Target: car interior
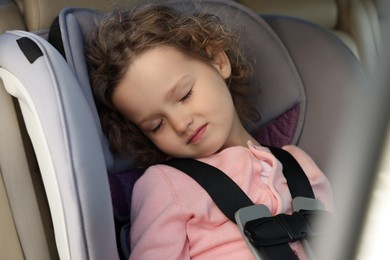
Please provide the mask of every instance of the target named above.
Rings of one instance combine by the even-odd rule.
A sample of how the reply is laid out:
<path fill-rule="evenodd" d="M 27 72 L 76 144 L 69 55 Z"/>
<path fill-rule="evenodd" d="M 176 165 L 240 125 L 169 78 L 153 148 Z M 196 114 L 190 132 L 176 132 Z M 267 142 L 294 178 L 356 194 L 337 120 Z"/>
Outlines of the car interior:
<path fill-rule="evenodd" d="M 129 202 L 132 185 L 142 173 L 131 161 L 114 158 L 108 147 L 107 140 L 102 132 L 91 92 L 83 54 L 84 39 L 101 15 L 115 7 L 133 5 L 143 0 L 58 0 L 0 0 L 0 219 L 0 259 L 126 259 L 129 255 L 128 242 Z M 378 217 L 386 213 L 386 200 L 377 199 L 387 193 L 389 147 L 388 136 L 389 55 L 386 45 L 389 35 L 389 5 L 386 1 L 372 0 L 195 0 L 163 0 L 168 4 L 181 8 L 200 8 L 214 13 L 230 26 L 239 30 L 247 55 L 254 60 L 254 77 L 250 86 L 260 89 L 262 94 L 253 101 L 263 117 L 252 133 L 264 144 L 278 146 L 295 144 L 307 151 L 329 178 L 334 190 L 336 201 L 335 221 L 321 241 L 322 257 L 326 259 L 366 259 L 371 257 L 376 247 L 367 245 L 375 235 L 368 232 L 384 229 L 370 224 L 379 222 Z"/>

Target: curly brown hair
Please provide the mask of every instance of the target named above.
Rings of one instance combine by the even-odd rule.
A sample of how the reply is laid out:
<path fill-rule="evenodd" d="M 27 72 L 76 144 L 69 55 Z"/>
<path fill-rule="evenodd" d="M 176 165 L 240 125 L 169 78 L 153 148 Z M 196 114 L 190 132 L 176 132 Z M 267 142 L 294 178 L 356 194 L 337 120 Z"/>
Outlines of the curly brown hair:
<path fill-rule="evenodd" d="M 230 61 L 232 69 L 231 76 L 226 81 L 234 102 L 237 113 L 244 126 L 260 118 L 256 110 L 247 100 L 249 83 L 251 75 L 251 66 L 244 57 L 238 44 L 238 40 L 230 30 L 214 15 L 199 12 L 195 13 L 181 12 L 171 7 L 155 4 L 135 7 L 129 10 L 115 10 L 104 16 L 90 36 L 85 48 L 85 52 L 91 85 L 104 132 L 109 140 L 110 148 L 114 154 L 130 156 L 141 166 L 148 166 L 159 162 L 167 158 L 135 125 L 120 114 L 113 104 L 112 97 L 113 92 L 123 78 L 127 70 L 134 60 L 142 53 L 154 47 L 164 45 L 173 47 L 192 57 L 207 63 L 211 64 L 215 54 L 221 51 L 225 51 Z"/>

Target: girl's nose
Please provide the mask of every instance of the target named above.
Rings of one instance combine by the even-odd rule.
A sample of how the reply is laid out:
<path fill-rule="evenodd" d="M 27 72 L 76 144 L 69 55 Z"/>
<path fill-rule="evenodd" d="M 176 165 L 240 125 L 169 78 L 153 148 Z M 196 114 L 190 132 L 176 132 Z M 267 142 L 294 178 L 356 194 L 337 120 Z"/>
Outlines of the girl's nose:
<path fill-rule="evenodd" d="M 174 111 L 170 119 L 172 126 L 175 131 L 178 135 L 181 135 L 185 133 L 190 125 L 192 124 L 192 117 L 183 111 L 179 110 L 180 111 Z"/>

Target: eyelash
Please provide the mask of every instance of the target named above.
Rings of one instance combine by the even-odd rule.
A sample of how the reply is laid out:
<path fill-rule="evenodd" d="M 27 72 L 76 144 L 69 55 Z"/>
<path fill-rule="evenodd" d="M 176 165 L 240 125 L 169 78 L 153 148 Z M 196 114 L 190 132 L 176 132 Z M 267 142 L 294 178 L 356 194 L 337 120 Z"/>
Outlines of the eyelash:
<path fill-rule="evenodd" d="M 151 130 L 151 133 L 154 134 L 162 127 L 164 121 L 162 119 L 159 124 L 154 128 Z"/>
<path fill-rule="evenodd" d="M 191 88 L 190 90 L 185 96 L 180 99 L 180 102 L 182 102 L 188 99 L 192 96 L 193 92 L 193 91 Z"/>

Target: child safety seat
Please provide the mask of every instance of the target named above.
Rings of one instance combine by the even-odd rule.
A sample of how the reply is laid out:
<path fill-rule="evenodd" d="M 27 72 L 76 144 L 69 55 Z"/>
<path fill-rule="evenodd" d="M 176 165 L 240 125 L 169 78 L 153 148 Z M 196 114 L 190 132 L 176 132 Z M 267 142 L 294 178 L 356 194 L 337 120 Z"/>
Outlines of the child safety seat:
<path fill-rule="evenodd" d="M 90 87 L 83 51 L 85 37 L 102 15 L 97 11 L 77 8 L 67 8 L 62 11 L 53 26 L 49 38 L 24 31 L 11 31 L 0 35 L 0 77 L 3 81 L 7 92 L 17 98 L 38 160 L 51 211 L 58 250 L 61 259 L 116 259 L 129 257 L 128 249 L 129 207 L 132 186 L 143 170 L 134 167 L 132 161 L 115 158 L 108 148 L 108 142 L 102 131 Z M 235 2 L 219 0 L 198 1 L 164 1 L 178 8 L 191 9 L 195 8 L 215 14 L 238 33 L 247 56 L 252 60 L 255 73 L 250 87 L 260 89 L 262 94 L 252 100 L 263 117 L 252 133 L 262 144 L 278 147 L 288 144 L 297 144 L 310 154 L 325 173 L 329 169 L 332 149 L 339 126 L 343 119 L 342 107 L 351 96 L 363 96 L 366 92 L 366 78 L 361 66 L 354 56 L 342 42 L 325 29 L 305 21 L 281 16 L 260 16 Z M 122 240 L 116 241 L 116 234 L 123 235 Z"/>

